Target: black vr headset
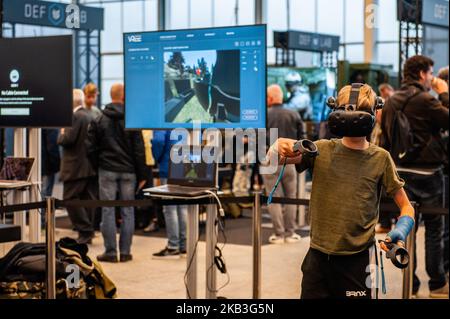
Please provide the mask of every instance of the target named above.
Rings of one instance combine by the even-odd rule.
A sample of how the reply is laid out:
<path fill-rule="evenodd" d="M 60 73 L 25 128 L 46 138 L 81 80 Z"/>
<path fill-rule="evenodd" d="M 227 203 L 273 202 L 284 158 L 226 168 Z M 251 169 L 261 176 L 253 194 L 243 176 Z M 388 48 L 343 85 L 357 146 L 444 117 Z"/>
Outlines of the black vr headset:
<path fill-rule="evenodd" d="M 365 84 L 359 83 L 353 83 L 351 86 L 351 91 L 349 101 L 347 104 L 341 105 L 337 105 L 336 99 L 333 97 L 328 97 L 327 104 L 332 110 L 328 119 L 328 125 L 331 133 L 340 137 L 346 136 L 353 137 L 361 137 L 370 135 L 375 124 L 375 111 L 382 108 L 384 104 L 384 100 L 380 97 L 376 97 L 375 103 L 372 107 L 370 112 L 366 111 L 358 111 L 358 104 L 360 88 Z"/>

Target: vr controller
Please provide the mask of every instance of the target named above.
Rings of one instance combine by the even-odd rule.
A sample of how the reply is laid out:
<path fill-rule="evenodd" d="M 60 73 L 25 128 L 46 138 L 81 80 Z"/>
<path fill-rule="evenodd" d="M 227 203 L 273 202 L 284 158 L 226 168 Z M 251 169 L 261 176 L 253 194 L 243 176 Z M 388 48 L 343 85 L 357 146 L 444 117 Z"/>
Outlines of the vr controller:
<path fill-rule="evenodd" d="M 318 150 L 316 145 L 312 141 L 305 139 L 303 139 L 296 142 L 293 147 L 293 151 L 295 152 L 299 151 L 302 155 L 302 163 L 299 165 L 301 166 L 303 165 L 306 170 L 307 166 L 305 163 L 309 158 L 315 158 L 318 154 Z M 285 161 L 280 172 L 276 182 L 269 195 L 267 200 L 267 204 L 270 205 L 272 201 L 272 198 L 283 176 L 287 161 Z"/>
<path fill-rule="evenodd" d="M 318 154 L 317 146 L 311 141 L 307 139 L 303 139 L 296 142 L 293 147 L 293 151 L 295 152 L 300 151 L 300 153 L 304 156 L 316 157 Z"/>
<path fill-rule="evenodd" d="M 305 170 L 309 167 L 309 162 L 319 155 L 319 153 L 316 145 L 311 141 L 307 139 L 303 139 L 298 141 L 294 144 L 293 151 L 295 152 L 299 151 L 302 155 L 302 160 L 297 169 L 299 172 L 303 172 Z"/>
<path fill-rule="evenodd" d="M 401 269 L 408 267 L 409 263 L 409 255 L 408 251 L 404 248 L 394 243 L 388 242 L 381 240 L 377 241 L 380 243 L 384 243 L 389 250 L 390 251 L 386 252 L 386 257 L 390 259 L 395 266 Z"/>

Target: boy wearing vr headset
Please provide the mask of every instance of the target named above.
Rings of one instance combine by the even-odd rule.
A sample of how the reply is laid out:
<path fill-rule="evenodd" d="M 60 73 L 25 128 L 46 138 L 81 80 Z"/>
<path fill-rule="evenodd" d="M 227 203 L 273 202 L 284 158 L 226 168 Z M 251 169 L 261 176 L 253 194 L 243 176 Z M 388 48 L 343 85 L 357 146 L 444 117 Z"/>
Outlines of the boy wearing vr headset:
<path fill-rule="evenodd" d="M 386 241 L 402 245 L 414 224 L 414 211 L 403 188 L 404 182 L 398 175 L 393 160 L 387 151 L 367 141 L 375 122 L 375 112 L 383 106 L 383 100 L 377 96 L 370 86 L 356 83 L 340 89 L 337 100 L 330 98 L 327 103 L 333 109 L 328 120 L 330 131 L 342 139 L 321 140 L 314 142 L 319 156 L 308 156 L 308 152 L 299 150 L 298 141 L 282 138 L 278 139 L 269 150 L 269 157 L 278 154 L 279 163 L 295 164 L 298 172 L 311 168 L 313 174 L 310 204 L 311 245 L 302 265 L 303 278 L 301 298 L 371 298 L 374 291 L 370 274 L 371 268 L 376 262 L 375 235 L 375 226 L 378 220 L 378 211 L 382 186 L 390 197 L 393 197 L 401 212 L 395 229 L 387 234 Z M 380 243 L 381 249 L 389 251 L 385 244 Z"/>

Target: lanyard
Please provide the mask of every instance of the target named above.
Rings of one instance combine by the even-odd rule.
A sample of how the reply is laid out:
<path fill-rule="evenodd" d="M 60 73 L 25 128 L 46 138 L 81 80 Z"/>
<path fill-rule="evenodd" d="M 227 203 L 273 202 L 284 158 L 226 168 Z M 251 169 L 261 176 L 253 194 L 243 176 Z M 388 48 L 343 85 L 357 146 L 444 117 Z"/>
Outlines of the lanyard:
<path fill-rule="evenodd" d="M 270 205 L 272 201 L 273 196 L 284 174 L 285 169 L 286 165 L 286 160 L 282 167 L 276 182 L 270 193 L 268 197 L 267 204 L 268 205 Z"/>

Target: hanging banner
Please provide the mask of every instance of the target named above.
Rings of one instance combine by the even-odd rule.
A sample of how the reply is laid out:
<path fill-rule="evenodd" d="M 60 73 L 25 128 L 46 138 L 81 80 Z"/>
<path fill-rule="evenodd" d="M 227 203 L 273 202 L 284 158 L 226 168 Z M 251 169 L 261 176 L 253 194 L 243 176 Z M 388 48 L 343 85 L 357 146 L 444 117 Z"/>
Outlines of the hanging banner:
<path fill-rule="evenodd" d="M 422 24 L 428 24 L 445 27 L 449 27 L 449 0 L 423 0 L 422 15 Z"/>
<path fill-rule="evenodd" d="M 3 19 L 5 22 L 54 27 L 70 29 L 80 29 L 103 30 L 104 12 L 103 8 L 96 8 L 73 4 L 66 4 L 54 2 L 31 0 L 3 0 Z"/>

